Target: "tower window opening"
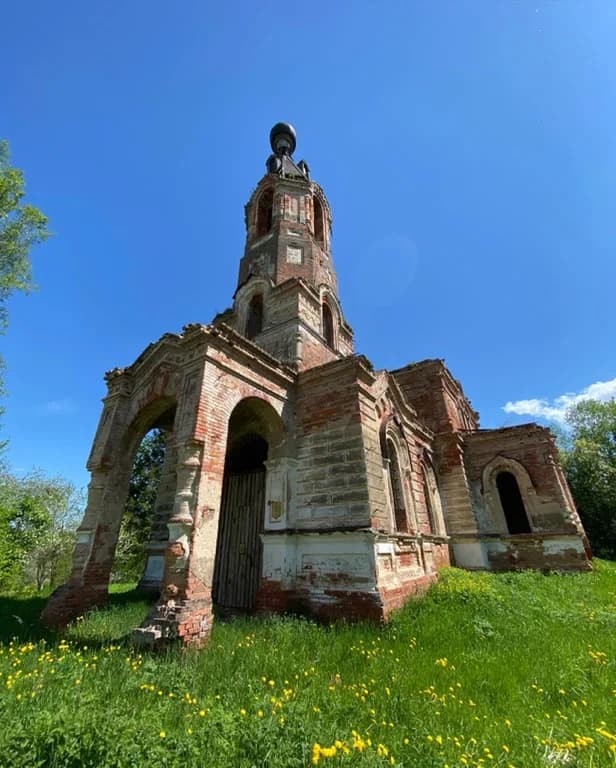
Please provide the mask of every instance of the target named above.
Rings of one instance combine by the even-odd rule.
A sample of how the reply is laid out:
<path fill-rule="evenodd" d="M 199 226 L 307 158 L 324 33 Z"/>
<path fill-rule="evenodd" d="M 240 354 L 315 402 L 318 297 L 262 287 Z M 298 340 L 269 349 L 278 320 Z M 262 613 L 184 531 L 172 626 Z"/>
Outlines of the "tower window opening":
<path fill-rule="evenodd" d="M 313 199 L 314 217 L 314 238 L 322 247 L 324 244 L 324 233 L 323 210 L 322 206 L 318 198 L 314 195 Z"/>
<path fill-rule="evenodd" d="M 503 471 L 496 476 L 496 483 L 508 530 L 510 534 L 522 534 L 531 532 L 530 525 L 518 483 L 516 478 L 511 472 Z"/>
<path fill-rule="evenodd" d="M 332 348 L 334 347 L 334 329 L 333 316 L 330 308 L 325 301 L 322 305 L 322 317 L 323 335 L 328 346 Z"/>
<path fill-rule="evenodd" d="M 393 506 L 395 526 L 396 530 L 402 532 L 408 532 L 408 524 L 401 476 L 397 453 L 394 443 L 390 440 L 387 440 L 387 457 L 389 464 L 389 475 L 391 495 Z"/>
<path fill-rule="evenodd" d="M 252 339 L 258 335 L 261 332 L 263 323 L 263 298 L 261 294 L 255 294 L 250 301 L 247 314 L 245 335 L 248 339 Z"/>
<path fill-rule="evenodd" d="M 261 237 L 268 233 L 271 229 L 273 221 L 273 190 L 267 189 L 259 198 L 257 209 L 256 234 L 257 237 Z"/>

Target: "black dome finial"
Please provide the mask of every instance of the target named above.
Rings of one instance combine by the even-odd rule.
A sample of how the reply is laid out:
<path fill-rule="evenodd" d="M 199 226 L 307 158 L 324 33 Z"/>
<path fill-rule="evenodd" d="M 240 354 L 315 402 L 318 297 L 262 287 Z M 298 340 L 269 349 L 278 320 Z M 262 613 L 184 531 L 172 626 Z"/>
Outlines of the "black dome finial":
<path fill-rule="evenodd" d="M 296 147 L 296 132 L 291 123 L 279 122 L 270 130 L 270 143 L 273 151 L 277 156 L 288 155 L 292 155 Z"/>

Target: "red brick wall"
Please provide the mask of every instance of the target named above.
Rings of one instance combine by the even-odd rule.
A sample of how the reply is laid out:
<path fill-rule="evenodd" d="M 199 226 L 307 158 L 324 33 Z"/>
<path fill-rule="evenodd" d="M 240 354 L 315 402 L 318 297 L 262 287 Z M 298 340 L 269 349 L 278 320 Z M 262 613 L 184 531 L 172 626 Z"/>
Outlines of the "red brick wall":
<path fill-rule="evenodd" d="M 472 409 L 464 394 L 460 385 L 451 375 L 441 360 L 435 359 L 412 364 L 392 372 L 406 397 L 416 410 L 420 419 L 435 433 L 477 428 L 477 415 Z"/>
<path fill-rule="evenodd" d="M 559 499 L 561 492 L 555 468 L 556 451 L 549 430 L 534 424 L 530 424 L 494 430 L 483 430 L 465 437 L 465 462 L 469 483 L 481 483 L 483 469 L 496 455 L 512 459 L 518 462 L 527 470 L 536 491 L 539 495 Z"/>

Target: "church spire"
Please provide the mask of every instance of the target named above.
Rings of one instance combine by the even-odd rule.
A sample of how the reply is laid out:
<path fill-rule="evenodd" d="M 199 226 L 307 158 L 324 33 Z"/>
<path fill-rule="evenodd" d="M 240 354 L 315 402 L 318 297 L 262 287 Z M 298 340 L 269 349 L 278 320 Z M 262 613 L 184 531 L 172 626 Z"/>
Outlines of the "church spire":
<path fill-rule="evenodd" d="M 281 122 L 276 124 L 270 131 L 270 143 L 273 153 L 266 161 L 267 172 L 289 178 L 302 178 L 309 179 L 309 171 L 307 163 L 302 159 L 297 164 L 291 159 L 296 146 L 296 132 L 292 125 L 288 123 Z"/>

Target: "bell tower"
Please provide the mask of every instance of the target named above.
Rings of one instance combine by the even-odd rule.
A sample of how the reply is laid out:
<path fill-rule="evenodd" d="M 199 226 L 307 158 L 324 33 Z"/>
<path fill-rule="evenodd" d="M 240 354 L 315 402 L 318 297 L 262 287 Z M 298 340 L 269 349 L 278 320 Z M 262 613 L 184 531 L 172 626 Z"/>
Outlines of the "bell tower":
<path fill-rule="evenodd" d="M 266 160 L 266 173 L 258 183 L 245 208 L 246 242 L 240 265 L 233 309 L 215 319 L 226 323 L 282 361 L 301 370 L 353 353 L 352 331 L 344 319 L 338 296 L 337 279 L 331 256 L 331 211 L 323 190 L 310 176 L 308 164 L 303 160 L 297 162 L 292 158 L 296 147 L 296 132 L 289 123 L 277 123 L 270 132 L 271 155 Z"/>
<path fill-rule="evenodd" d="M 318 184 L 311 180 L 307 163 L 301 159 L 297 164 L 292 156 L 296 146 L 296 136 L 293 127 L 286 123 L 278 123 L 270 131 L 270 142 L 273 152 L 266 161 L 267 172 L 258 184 L 246 206 L 246 243 L 244 255 L 240 263 L 238 286 L 244 283 L 250 274 L 268 274 L 277 285 L 290 277 L 301 278 L 313 286 L 325 285 L 337 295 L 337 282 L 331 259 L 330 245 L 332 217 L 326 197 Z"/>

